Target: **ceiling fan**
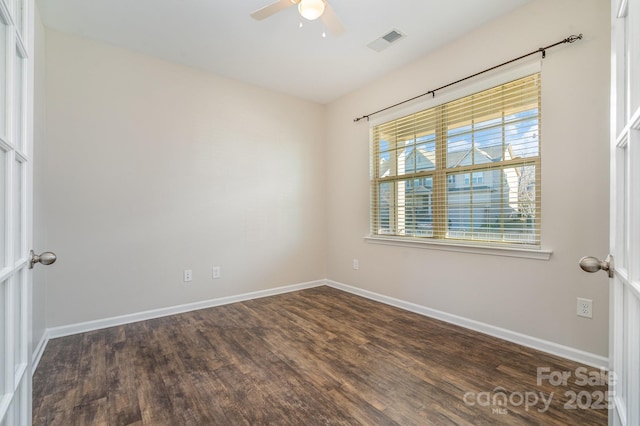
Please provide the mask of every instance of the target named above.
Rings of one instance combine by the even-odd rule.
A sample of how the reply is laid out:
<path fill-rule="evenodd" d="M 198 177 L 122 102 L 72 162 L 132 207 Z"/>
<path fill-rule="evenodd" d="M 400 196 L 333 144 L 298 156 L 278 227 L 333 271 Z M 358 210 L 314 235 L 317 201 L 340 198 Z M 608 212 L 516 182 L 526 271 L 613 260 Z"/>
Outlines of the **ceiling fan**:
<path fill-rule="evenodd" d="M 339 36 L 346 30 L 331 7 L 327 0 L 279 0 L 257 10 L 249 15 L 256 20 L 262 20 L 271 16 L 280 11 L 298 4 L 298 10 L 301 16 L 308 20 L 313 20 L 320 18 L 332 36 Z"/>

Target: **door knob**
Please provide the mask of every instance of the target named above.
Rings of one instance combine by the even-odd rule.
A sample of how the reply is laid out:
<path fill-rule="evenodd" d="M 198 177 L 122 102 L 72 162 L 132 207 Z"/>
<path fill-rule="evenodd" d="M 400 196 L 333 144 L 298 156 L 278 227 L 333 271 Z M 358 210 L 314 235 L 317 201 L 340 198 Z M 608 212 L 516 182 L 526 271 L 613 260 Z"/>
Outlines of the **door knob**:
<path fill-rule="evenodd" d="M 48 265 L 52 264 L 57 260 L 57 256 L 52 252 L 44 252 L 37 256 L 32 249 L 30 252 L 30 264 L 29 269 L 33 269 L 33 268 L 36 263 L 40 263 L 44 265 Z"/>
<path fill-rule="evenodd" d="M 580 259 L 579 264 L 582 269 L 587 272 L 592 273 L 602 270 L 608 272 L 609 278 L 613 278 L 614 274 L 613 257 L 614 256 L 608 255 L 606 259 L 602 261 L 595 257 L 590 256 L 586 256 Z"/>

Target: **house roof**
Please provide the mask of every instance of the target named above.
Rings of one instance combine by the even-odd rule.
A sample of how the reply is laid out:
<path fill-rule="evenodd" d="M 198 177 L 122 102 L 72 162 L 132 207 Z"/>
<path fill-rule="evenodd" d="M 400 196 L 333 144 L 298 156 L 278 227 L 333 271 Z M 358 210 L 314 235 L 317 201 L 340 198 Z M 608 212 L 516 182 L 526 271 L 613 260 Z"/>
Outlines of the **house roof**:
<path fill-rule="evenodd" d="M 467 165 L 478 164 L 486 164 L 503 160 L 503 154 L 502 145 L 492 145 L 494 146 L 468 148 L 463 150 L 448 152 L 447 157 L 447 165 L 449 168 Z M 435 170 L 435 152 L 422 148 L 418 148 L 407 157 L 407 163 L 412 164 L 413 155 L 417 155 L 415 171 Z M 390 169 L 389 161 L 385 160 L 380 161 L 380 176 L 388 176 Z M 510 158 L 510 145 L 505 145 L 505 157 Z M 413 166 L 412 168 L 407 172 L 413 172 Z"/>
<path fill-rule="evenodd" d="M 449 152 L 447 155 L 447 167 L 453 167 L 476 164 L 482 164 L 501 161 L 503 156 L 503 150 L 502 145 L 496 145 L 480 148 L 476 146 L 464 150 Z M 508 145 L 505 149 L 505 152 L 508 148 Z"/>

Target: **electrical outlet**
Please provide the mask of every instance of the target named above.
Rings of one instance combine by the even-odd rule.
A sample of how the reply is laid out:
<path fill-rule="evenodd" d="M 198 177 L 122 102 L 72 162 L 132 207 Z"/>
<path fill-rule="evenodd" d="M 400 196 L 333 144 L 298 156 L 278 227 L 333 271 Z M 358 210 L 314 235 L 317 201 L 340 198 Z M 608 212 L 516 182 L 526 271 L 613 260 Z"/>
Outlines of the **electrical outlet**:
<path fill-rule="evenodd" d="M 578 316 L 588 318 L 592 318 L 592 300 L 588 299 L 581 298 L 577 298 L 577 314 Z"/>
<path fill-rule="evenodd" d="M 358 270 L 359 268 L 359 263 L 358 259 L 353 259 L 352 264 L 352 266 L 354 270 Z"/>
<path fill-rule="evenodd" d="M 221 268 L 218 266 L 212 268 L 212 277 L 213 279 L 217 279 L 221 278 Z"/>
<path fill-rule="evenodd" d="M 184 270 L 183 273 L 183 281 L 186 282 L 191 282 L 192 280 L 192 270 Z"/>

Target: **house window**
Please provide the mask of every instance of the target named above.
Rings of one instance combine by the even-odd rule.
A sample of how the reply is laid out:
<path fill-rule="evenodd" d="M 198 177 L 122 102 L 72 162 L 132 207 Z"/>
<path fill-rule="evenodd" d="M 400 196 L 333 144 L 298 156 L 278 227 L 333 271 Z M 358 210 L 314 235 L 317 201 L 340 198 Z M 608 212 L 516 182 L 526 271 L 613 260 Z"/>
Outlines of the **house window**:
<path fill-rule="evenodd" d="M 469 241 L 536 246 L 540 245 L 540 73 L 520 79 L 372 127 L 371 236 L 387 236 L 455 241 Z"/>
<path fill-rule="evenodd" d="M 472 182 L 474 186 L 477 186 L 483 184 L 484 180 L 484 172 L 474 172 L 473 174 L 472 172 L 471 181 L 469 175 L 470 174 L 465 174 L 464 182 L 465 186 L 469 186 Z"/>

